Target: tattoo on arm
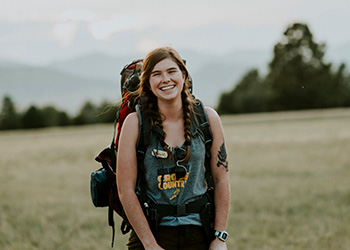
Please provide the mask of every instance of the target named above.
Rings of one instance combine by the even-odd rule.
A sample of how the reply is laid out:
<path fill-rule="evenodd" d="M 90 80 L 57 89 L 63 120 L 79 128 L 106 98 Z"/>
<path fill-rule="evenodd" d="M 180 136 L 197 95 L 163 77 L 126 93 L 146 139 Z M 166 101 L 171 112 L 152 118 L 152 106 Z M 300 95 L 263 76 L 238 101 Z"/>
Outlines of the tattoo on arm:
<path fill-rule="evenodd" d="M 224 141 L 220 147 L 220 151 L 219 149 L 217 156 L 218 161 L 217 163 L 217 167 L 223 166 L 226 170 L 227 173 L 228 171 L 228 167 L 227 154 L 225 146 L 225 145 Z"/>

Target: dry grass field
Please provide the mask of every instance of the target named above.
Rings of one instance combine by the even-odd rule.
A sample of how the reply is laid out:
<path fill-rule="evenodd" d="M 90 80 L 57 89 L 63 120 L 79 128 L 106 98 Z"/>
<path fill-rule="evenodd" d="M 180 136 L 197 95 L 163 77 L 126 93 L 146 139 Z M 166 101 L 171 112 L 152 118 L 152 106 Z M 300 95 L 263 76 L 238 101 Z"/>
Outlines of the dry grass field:
<path fill-rule="evenodd" d="M 227 116 L 222 117 L 229 155 L 232 196 L 228 231 L 230 235 L 228 242 L 228 249 L 252 250 L 294 250 L 298 249 L 317 250 L 323 249 L 350 250 L 350 109 L 327 110 Z M 40 130 L 0 132 L 0 250 L 63 249 L 110 249 L 111 230 L 107 222 L 107 209 L 94 207 L 91 201 L 89 186 L 90 172 L 100 167 L 93 159 L 110 141 L 113 132 L 112 125 L 44 129 Z M 115 249 L 124 249 L 128 236 L 122 236 L 117 227 Z"/>

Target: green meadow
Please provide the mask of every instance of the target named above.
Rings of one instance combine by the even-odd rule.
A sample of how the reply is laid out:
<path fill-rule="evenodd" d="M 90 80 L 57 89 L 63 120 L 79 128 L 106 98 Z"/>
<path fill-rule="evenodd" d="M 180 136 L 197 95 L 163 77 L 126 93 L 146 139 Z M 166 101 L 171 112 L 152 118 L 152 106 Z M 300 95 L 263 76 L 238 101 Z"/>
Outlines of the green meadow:
<path fill-rule="evenodd" d="M 229 249 L 252 250 L 294 250 L 298 249 L 317 250 L 323 249 L 350 250 L 350 109 L 331 109 L 326 110 L 223 116 L 222 119 L 225 132 L 225 141 L 228 149 L 231 186 L 231 203 L 228 229 L 230 236 L 227 244 Z M 63 249 L 110 249 L 112 231 L 108 225 L 106 208 L 94 208 L 90 197 L 90 172 L 100 167 L 94 160 L 95 156 L 110 143 L 113 132 L 112 124 L 106 125 L 0 132 L 0 250 Z M 116 214 L 116 236 L 114 249 L 126 249 L 127 236 L 123 236 L 119 230 L 120 220 Z"/>

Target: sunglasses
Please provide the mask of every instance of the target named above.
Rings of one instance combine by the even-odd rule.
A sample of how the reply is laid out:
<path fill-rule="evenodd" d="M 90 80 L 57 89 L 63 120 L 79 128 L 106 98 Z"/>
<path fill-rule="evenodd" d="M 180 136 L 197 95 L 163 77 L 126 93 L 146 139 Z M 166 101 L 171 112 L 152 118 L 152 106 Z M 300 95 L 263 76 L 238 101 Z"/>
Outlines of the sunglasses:
<path fill-rule="evenodd" d="M 176 147 L 174 150 L 174 156 L 176 164 L 175 169 L 176 179 L 180 179 L 186 176 L 187 172 L 187 168 L 183 164 L 183 162 L 186 156 L 186 152 L 185 148 L 181 147 Z"/>

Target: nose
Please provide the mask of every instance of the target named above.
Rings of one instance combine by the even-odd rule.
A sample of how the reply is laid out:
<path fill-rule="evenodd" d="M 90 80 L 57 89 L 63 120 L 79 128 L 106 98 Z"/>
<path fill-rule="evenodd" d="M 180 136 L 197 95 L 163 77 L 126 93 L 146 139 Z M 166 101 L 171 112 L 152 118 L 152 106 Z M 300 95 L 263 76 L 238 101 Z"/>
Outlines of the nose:
<path fill-rule="evenodd" d="M 171 82 L 170 81 L 170 76 L 169 78 L 168 74 L 163 74 L 162 78 L 162 82 L 165 83 Z"/>

